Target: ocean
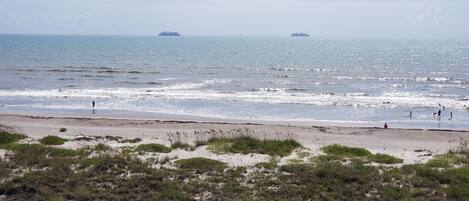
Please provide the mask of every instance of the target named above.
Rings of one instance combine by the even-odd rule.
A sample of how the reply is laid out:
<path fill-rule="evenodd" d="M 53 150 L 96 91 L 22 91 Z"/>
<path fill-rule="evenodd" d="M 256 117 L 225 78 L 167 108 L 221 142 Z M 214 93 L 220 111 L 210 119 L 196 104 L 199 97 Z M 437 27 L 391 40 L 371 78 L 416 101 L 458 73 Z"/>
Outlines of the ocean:
<path fill-rule="evenodd" d="M 55 114 L 85 116 L 117 114 L 132 117 L 144 116 L 157 118 L 161 114 L 194 116 L 226 119 L 307 122 L 327 122 L 340 125 L 359 124 L 380 126 L 386 122 L 392 127 L 415 128 L 469 129 L 469 80 L 469 40 L 344 39 L 291 38 L 287 37 L 167 37 L 145 36 L 71 36 L 49 35 L 0 35 L 0 113 Z M 96 108 L 91 112 L 91 100 L 96 100 Z M 441 118 L 431 113 L 442 110 Z"/>

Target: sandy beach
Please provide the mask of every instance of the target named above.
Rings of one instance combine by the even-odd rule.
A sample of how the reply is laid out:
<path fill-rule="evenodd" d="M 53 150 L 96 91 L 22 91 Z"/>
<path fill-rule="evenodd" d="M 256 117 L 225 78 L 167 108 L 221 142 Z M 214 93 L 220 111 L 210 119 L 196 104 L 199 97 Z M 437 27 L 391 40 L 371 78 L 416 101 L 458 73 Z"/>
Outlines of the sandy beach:
<path fill-rule="evenodd" d="M 371 127 L 350 127 L 303 125 L 303 126 L 269 123 L 256 123 L 192 121 L 186 120 L 182 121 L 176 120 L 160 120 L 126 119 L 71 117 L 34 116 L 6 114 L 0 114 L 0 125 L 27 135 L 33 139 L 37 139 L 49 135 L 56 135 L 69 139 L 73 139 L 82 136 L 117 136 L 125 138 L 142 138 L 140 144 L 154 142 L 170 144 L 177 132 L 180 139 L 188 143 L 193 143 L 196 138 L 201 136 L 200 133 L 210 133 L 207 135 L 229 135 L 239 130 L 247 131 L 251 135 L 258 138 L 279 139 L 291 138 L 296 140 L 313 154 L 320 154 L 321 147 L 332 144 L 338 144 L 365 148 L 374 153 L 384 153 L 404 159 L 404 163 L 419 163 L 427 161 L 435 154 L 444 153 L 455 148 L 463 141 L 469 141 L 469 131 L 409 129 L 386 129 Z M 244 157 L 228 156 L 221 156 L 211 153 L 203 148 L 190 153 L 182 150 L 173 151 L 170 155 L 180 158 L 187 158 L 197 156 L 201 156 L 218 159 L 233 165 L 251 165 L 257 162 L 269 160 L 265 155 Z M 89 144 L 72 140 L 60 146 L 67 148 L 77 148 Z M 127 146 L 123 143 L 107 142 L 110 146 Z M 60 132 L 59 128 L 66 128 L 67 132 Z"/>

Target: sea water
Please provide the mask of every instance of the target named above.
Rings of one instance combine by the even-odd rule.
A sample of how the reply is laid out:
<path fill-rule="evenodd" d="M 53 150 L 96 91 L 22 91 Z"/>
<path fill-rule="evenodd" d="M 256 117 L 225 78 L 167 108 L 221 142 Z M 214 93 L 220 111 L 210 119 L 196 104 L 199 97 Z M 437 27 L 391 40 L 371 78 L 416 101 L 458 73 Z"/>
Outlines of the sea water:
<path fill-rule="evenodd" d="M 96 100 L 95 116 L 101 112 L 125 114 L 130 116 L 167 114 L 249 120 L 353 123 L 359 122 L 372 125 L 380 125 L 385 122 L 396 127 L 469 129 L 469 66 L 469 40 L 351 39 L 333 39 L 270 37 L 167 37 L 145 36 L 87 36 L 33 35 L 0 35 L 0 112 L 58 113 L 68 115 L 91 115 L 91 101 Z M 443 111 L 441 117 L 431 114 L 439 110 Z M 454 115 L 450 121 L 450 111 Z"/>

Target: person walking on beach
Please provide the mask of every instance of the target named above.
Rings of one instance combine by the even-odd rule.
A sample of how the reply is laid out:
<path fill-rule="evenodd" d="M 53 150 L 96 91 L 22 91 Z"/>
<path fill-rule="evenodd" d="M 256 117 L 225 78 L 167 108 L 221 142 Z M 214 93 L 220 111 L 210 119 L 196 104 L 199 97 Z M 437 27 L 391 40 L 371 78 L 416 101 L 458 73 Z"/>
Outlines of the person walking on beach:
<path fill-rule="evenodd" d="M 409 115 L 410 119 L 412 119 L 413 111 L 411 111 Z"/>
<path fill-rule="evenodd" d="M 448 120 L 452 120 L 453 116 L 453 114 L 454 113 L 450 112 L 450 119 Z"/>
<path fill-rule="evenodd" d="M 95 106 L 95 101 L 93 99 L 92 104 L 93 109 Z"/>
<path fill-rule="evenodd" d="M 388 127 L 387 123 L 384 124 L 384 129 L 387 129 Z"/>

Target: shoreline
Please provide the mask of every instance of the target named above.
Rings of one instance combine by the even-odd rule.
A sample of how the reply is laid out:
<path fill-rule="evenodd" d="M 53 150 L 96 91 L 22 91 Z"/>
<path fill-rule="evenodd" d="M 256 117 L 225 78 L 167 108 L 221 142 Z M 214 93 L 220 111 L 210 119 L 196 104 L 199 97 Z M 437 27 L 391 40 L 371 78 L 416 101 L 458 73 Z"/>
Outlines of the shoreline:
<path fill-rule="evenodd" d="M 0 114 L 0 125 L 7 126 L 34 139 L 40 138 L 49 135 L 54 135 L 70 139 L 82 136 L 117 136 L 127 138 L 141 138 L 143 143 L 151 143 L 156 142 L 164 144 L 171 143 L 168 134 L 173 133 L 180 133 L 186 143 L 194 143 L 196 132 L 214 131 L 223 133 L 244 129 L 252 131 L 251 135 L 258 138 L 273 139 L 280 139 L 293 138 L 314 154 L 321 154 L 321 147 L 333 144 L 366 148 L 373 153 L 384 153 L 404 159 L 406 164 L 420 163 L 430 160 L 433 155 L 445 153 L 455 148 L 463 141 L 469 141 L 469 131 L 453 130 L 421 129 L 415 129 L 364 127 L 330 126 L 307 125 L 264 124 L 257 122 L 239 122 L 205 121 L 165 119 L 135 119 L 92 117 L 67 117 L 9 114 Z M 62 146 L 65 148 L 77 148 L 83 145 L 69 142 Z M 60 132 L 59 128 L 66 128 L 67 132 Z M 114 146 L 122 146 L 118 144 L 110 144 Z"/>
<path fill-rule="evenodd" d="M 436 128 L 433 126 L 425 126 L 420 124 L 425 123 L 432 124 L 437 123 L 432 121 L 411 123 L 396 121 L 352 121 L 330 120 L 272 120 L 250 119 L 239 119 L 201 116 L 182 114 L 159 113 L 145 112 L 138 112 L 132 115 L 129 115 L 126 110 L 120 111 L 109 111 L 105 110 L 104 114 L 87 114 L 79 112 L 75 113 L 67 112 L 53 112 L 35 111 L 31 112 L 15 111 L 0 111 L 0 115 L 25 116 L 36 117 L 34 116 L 61 118 L 78 118 L 101 119 L 139 120 L 151 120 L 184 122 L 201 123 L 239 124 L 279 125 L 292 126 L 312 126 L 323 127 L 368 128 L 383 128 L 384 123 L 388 124 L 389 128 L 393 129 L 412 130 L 446 131 L 465 132 L 469 132 L 469 128 L 446 128 L 448 127 Z M 462 122 L 453 122 L 457 124 Z"/>

